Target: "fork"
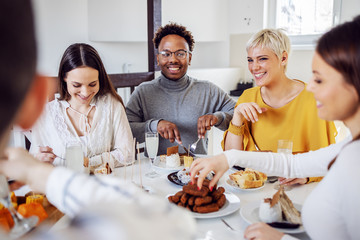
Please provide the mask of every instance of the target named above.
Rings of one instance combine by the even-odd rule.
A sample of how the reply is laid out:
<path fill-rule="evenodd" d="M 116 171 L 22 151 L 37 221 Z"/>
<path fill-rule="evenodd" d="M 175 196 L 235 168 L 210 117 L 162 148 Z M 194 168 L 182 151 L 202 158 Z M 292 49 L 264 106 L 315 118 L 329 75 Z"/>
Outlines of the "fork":
<path fill-rule="evenodd" d="M 197 138 L 199 139 L 191 145 L 189 150 L 193 153 L 195 153 L 195 151 L 197 147 L 197 143 L 199 142 L 201 138 Z"/>
<path fill-rule="evenodd" d="M 181 145 L 179 141 L 175 139 L 175 142 L 185 150 L 186 154 L 188 154 L 190 156 L 195 157 L 195 154 L 194 154 L 190 151 L 184 146 L 183 145 L 182 143 Z"/>

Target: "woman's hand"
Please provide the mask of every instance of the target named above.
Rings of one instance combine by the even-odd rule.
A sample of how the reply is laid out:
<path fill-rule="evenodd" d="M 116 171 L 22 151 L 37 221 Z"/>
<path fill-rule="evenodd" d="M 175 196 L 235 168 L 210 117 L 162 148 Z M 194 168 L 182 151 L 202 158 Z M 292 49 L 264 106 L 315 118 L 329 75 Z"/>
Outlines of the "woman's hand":
<path fill-rule="evenodd" d="M 52 164 L 57 156 L 53 153 L 53 149 L 48 146 L 42 147 L 41 145 L 39 148 L 39 152 L 34 156 L 41 161 Z"/>
<path fill-rule="evenodd" d="M 25 149 L 19 148 L 9 148 L 3 153 L 5 154 L 4 159 L 0 159 L 0 172 L 12 179 L 16 180 L 29 185 L 34 191 L 38 191 L 44 193 L 46 189 L 46 185 L 47 179 L 49 175 L 54 167 L 50 164 L 46 164 L 36 159 L 29 153 Z"/>
<path fill-rule="evenodd" d="M 265 223 L 256 223 L 247 227 L 245 231 L 244 236 L 246 239 L 257 240 L 280 240 L 284 235 L 284 233 L 278 231 L 271 227 Z"/>
<path fill-rule="evenodd" d="M 210 158 L 199 158 L 194 161 L 191 166 L 190 171 L 191 179 L 192 183 L 195 183 L 195 177 L 198 173 L 199 174 L 198 178 L 197 183 L 198 188 L 201 188 L 204 180 L 208 174 L 213 170 L 215 174 L 213 178 L 210 182 L 209 188 L 212 189 L 212 188 L 219 180 L 222 176 L 229 168 L 229 166 L 226 158 L 224 154 L 221 154 Z"/>
<path fill-rule="evenodd" d="M 301 184 L 301 185 L 306 184 L 307 180 L 307 178 L 285 178 L 279 177 L 278 180 L 281 185 L 288 185 Z"/>
<path fill-rule="evenodd" d="M 234 114 L 232 122 L 235 125 L 240 126 L 243 124 L 244 118 L 248 121 L 254 122 L 258 121 L 258 114 L 260 114 L 268 110 L 265 108 L 260 108 L 258 104 L 253 102 L 248 102 L 250 103 L 242 103 L 237 106 L 234 111 Z"/>

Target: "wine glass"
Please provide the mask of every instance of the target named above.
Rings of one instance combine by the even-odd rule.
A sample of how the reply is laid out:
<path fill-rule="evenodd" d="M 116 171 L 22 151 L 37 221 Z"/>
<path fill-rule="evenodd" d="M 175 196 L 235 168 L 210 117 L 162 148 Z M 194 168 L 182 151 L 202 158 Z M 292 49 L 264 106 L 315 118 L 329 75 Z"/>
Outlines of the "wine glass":
<path fill-rule="evenodd" d="M 290 140 L 278 140 L 277 153 L 290 154 L 292 154 L 293 146 L 293 142 Z M 274 185 L 274 189 L 278 190 L 280 187 L 280 183 L 278 182 L 277 181 Z M 290 186 L 284 185 L 284 190 L 287 191 L 291 190 L 293 188 Z"/>
<path fill-rule="evenodd" d="M 14 223 L 14 225 L 9 234 L 10 238 L 13 239 L 18 238 L 26 233 L 32 229 L 37 224 L 38 220 L 39 220 L 37 216 L 32 216 L 28 218 L 23 217 L 16 211 L 11 202 L 10 192 L 9 188 L 8 183 L 5 176 L 0 174 L 0 201 L 9 211 L 13 219 Z"/>
<path fill-rule="evenodd" d="M 146 150 L 149 158 L 150 160 L 150 170 L 144 175 L 150 178 L 154 178 L 159 176 L 160 175 L 156 173 L 153 168 L 154 161 L 157 155 L 158 150 L 159 140 L 158 133 L 146 132 L 145 135 Z"/>

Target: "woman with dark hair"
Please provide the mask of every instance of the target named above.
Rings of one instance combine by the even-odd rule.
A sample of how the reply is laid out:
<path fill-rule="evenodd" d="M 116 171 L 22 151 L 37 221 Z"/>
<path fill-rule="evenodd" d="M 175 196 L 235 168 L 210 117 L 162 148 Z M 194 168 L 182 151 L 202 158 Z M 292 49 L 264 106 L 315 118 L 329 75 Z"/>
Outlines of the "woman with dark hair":
<path fill-rule="evenodd" d="M 7 218 L 0 224 L 0 240 L 15 239 L 85 239 L 90 240 L 105 239 L 109 240 L 128 239 L 145 239 L 149 240 L 166 239 L 193 239 L 196 234 L 196 222 L 188 211 L 169 203 L 166 199 L 153 195 L 148 194 L 140 188 L 119 178 L 108 176 L 97 178 L 75 173 L 70 169 L 54 166 L 37 160 L 24 149 L 20 148 L 6 148 L 12 125 L 16 124 L 27 130 L 41 113 L 47 97 L 47 88 L 52 82 L 36 74 L 36 43 L 31 1 L 24 0 L 0 1 L 0 31 L 2 35 L 0 39 L 0 99 L 0 153 L 0 173 L 26 184 L 35 192 L 44 193 L 51 204 L 55 206 L 67 216 L 71 218 L 64 228 L 60 227 L 49 231 L 49 226 L 43 226 L 34 230 L 23 236 L 6 234 L 10 229 Z M 122 109 L 121 103 L 105 91 L 104 96 L 98 93 L 95 104 L 96 110 L 93 122 L 95 122 L 97 112 L 102 113 L 99 103 L 108 97 L 112 99 L 112 104 Z M 74 70 L 68 69 L 64 80 L 73 85 L 73 76 Z M 77 107 L 73 92 L 69 90 L 70 97 L 68 101 L 72 107 Z M 86 79 L 85 75 L 79 75 L 84 77 L 74 79 L 84 84 Z M 99 123 L 91 125 L 90 136 L 96 129 Z M 113 110 L 123 115 L 124 110 L 112 109 L 108 106 L 109 112 Z M 107 120 L 111 126 L 118 124 L 113 119 Z M 58 100 L 49 104 L 58 105 L 63 104 Z M 86 54 L 81 49 L 82 56 L 89 60 Z M 1 185 L 2 197 L 6 190 Z M 79 45 L 75 45 L 73 49 L 79 49 Z M 126 130 L 128 127 L 118 127 Z M 119 134 L 113 130 L 114 135 Z M 103 128 L 105 135 L 107 130 Z"/>
<path fill-rule="evenodd" d="M 73 142 L 80 142 L 85 155 L 89 160 L 89 165 L 91 169 L 105 163 L 109 163 L 111 168 L 130 163 L 131 159 L 129 157 L 133 138 L 125 112 L 123 103 L 121 98 L 116 92 L 105 70 L 104 66 L 98 53 L 92 46 L 82 43 L 77 43 L 68 47 L 62 57 L 59 69 L 59 80 L 60 97 L 47 104 L 45 112 L 36 125 L 32 130 L 32 136 L 30 152 L 43 161 L 52 163 L 55 165 L 65 165 L 65 155 L 66 143 Z"/>
<path fill-rule="evenodd" d="M 307 232 L 312 239 L 358 239 L 360 235 L 359 223 L 360 219 L 360 189 L 353 184 L 360 182 L 360 163 L 359 159 L 360 149 L 360 43 L 360 15 L 352 21 L 345 23 L 334 28 L 322 36 L 319 41 L 312 61 L 313 77 L 307 88 L 314 96 L 317 101 L 318 114 L 320 118 L 327 120 L 341 120 L 349 128 L 353 140 L 345 144 L 336 144 L 320 150 L 299 155 L 305 156 L 301 161 L 297 156 L 286 158 L 285 154 L 265 153 L 253 153 L 236 150 L 230 150 L 221 155 L 208 159 L 199 159 L 194 162 L 191 169 L 192 179 L 201 169 L 200 180 L 197 187 L 202 186 L 202 181 L 209 171 L 213 170 L 217 173 L 209 187 L 213 186 L 216 182 L 227 169 L 235 164 L 256 169 L 271 175 L 277 175 L 287 177 L 299 177 L 323 173 L 325 177 L 307 198 L 302 209 L 302 216 L 303 224 Z M 245 239 L 292 239 L 292 237 L 283 234 L 263 223 L 256 223 L 248 227 L 245 232 Z M 317 157 L 319 161 L 311 161 Z"/>

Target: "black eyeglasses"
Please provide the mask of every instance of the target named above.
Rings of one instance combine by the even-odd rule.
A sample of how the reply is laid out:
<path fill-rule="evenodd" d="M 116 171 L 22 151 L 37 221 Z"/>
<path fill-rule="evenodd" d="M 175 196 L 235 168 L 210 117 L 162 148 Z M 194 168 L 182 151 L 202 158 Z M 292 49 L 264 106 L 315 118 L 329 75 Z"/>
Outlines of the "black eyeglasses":
<path fill-rule="evenodd" d="M 190 51 L 182 50 L 178 50 L 174 52 L 168 51 L 169 50 L 165 50 L 160 52 L 159 53 L 162 58 L 163 58 L 167 59 L 171 57 L 173 53 L 175 56 L 175 58 L 179 59 L 177 60 L 182 60 L 186 58 L 187 54 L 188 53 L 192 54 L 191 53 Z"/>

